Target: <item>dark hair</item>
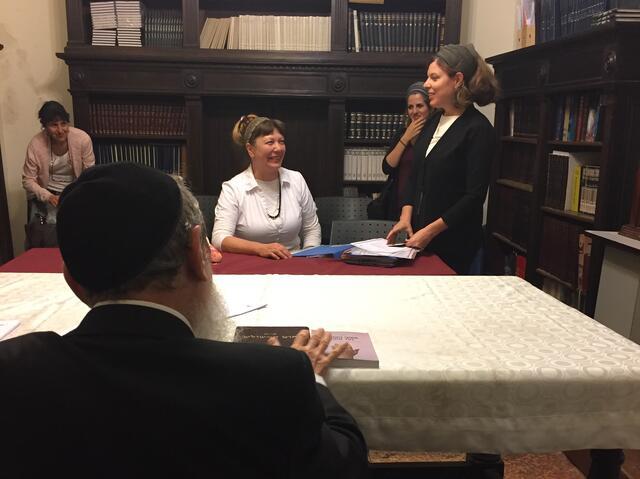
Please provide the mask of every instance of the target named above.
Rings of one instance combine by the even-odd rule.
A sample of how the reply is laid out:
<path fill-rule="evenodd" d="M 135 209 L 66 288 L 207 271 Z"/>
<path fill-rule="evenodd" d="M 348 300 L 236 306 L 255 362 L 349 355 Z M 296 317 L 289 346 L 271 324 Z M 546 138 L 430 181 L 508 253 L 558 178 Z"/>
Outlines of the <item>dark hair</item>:
<path fill-rule="evenodd" d="M 496 78 L 489 66 L 479 55 L 475 54 L 477 62 L 477 67 L 473 75 L 470 79 L 465 79 L 461 86 L 456 89 L 456 95 L 455 100 L 457 106 L 466 107 L 474 102 L 481 106 L 494 102 L 499 92 L 499 86 Z M 435 61 L 451 78 L 455 75 L 456 71 L 435 55 L 429 63 L 430 64 Z"/>
<path fill-rule="evenodd" d="M 271 134 L 276 130 L 286 137 L 285 124 L 280 120 L 263 117 L 259 117 L 254 114 L 249 114 L 241 117 L 236 123 L 232 131 L 232 138 L 235 143 L 243 148 L 248 143 L 254 145 L 256 138 Z M 251 131 L 248 138 L 244 137 L 250 124 L 257 119 L 259 121 Z"/>
<path fill-rule="evenodd" d="M 56 101 L 46 101 L 42 106 L 38 112 L 38 117 L 43 127 L 49 123 L 58 119 L 68 122 L 70 121 L 70 117 L 63 105 Z"/>

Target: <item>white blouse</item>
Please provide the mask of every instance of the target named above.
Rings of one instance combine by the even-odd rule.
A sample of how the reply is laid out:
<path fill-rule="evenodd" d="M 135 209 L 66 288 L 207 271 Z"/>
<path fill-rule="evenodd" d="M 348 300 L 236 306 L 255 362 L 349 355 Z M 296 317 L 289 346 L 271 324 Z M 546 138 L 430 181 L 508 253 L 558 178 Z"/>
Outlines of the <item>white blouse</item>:
<path fill-rule="evenodd" d="M 280 167 L 281 196 L 280 215 L 273 220 L 268 215 L 277 212 L 277 205 L 274 212 L 266 195 L 254 177 L 251 167 L 247 169 L 223 184 L 215 211 L 215 222 L 212 235 L 212 244 L 220 250 L 222 241 L 229 236 L 267 244 L 276 242 L 281 244 L 291 251 L 319 245 L 321 241 L 321 229 L 316 213 L 316 207 L 307 185 L 301 173 Z"/>

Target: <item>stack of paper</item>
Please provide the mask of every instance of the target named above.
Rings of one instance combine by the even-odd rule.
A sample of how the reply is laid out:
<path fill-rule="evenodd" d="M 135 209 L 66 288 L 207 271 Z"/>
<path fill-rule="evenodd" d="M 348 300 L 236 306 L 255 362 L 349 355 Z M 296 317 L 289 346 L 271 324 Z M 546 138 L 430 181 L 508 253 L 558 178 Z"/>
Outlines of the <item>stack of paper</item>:
<path fill-rule="evenodd" d="M 377 238 L 364 241 L 356 242 L 352 243 L 353 247 L 349 252 L 352 255 L 356 256 L 360 255 L 373 256 L 384 256 L 405 259 L 414 259 L 419 250 L 414 248 L 400 246 L 400 247 L 388 245 L 386 239 L 382 238 Z"/>
<path fill-rule="evenodd" d="M 14 329 L 19 325 L 20 321 L 18 320 L 0 320 L 0 339 L 4 338 L 6 336 Z"/>
<path fill-rule="evenodd" d="M 104 2 L 90 2 L 90 8 L 92 23 L 92 45 L 101 46 L 116 46 L 116 30 L 117 24 L 115 6 L 114 0 Z"/>
<path fill-rule="evenodd" d="M 142 7 L 140 1 L 121 1 L 115 1 L 115 7 L 117 22 L 117 37 L 118 45 L 123 46 L 127 46 L 142 47 L 141 35 L 142 19 Z"/>

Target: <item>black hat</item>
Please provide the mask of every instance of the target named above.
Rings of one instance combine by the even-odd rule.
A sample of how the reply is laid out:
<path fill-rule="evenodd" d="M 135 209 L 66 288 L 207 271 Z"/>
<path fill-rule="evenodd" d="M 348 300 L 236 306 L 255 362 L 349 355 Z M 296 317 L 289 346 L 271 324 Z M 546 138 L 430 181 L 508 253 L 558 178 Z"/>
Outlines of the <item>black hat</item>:
<path fill-rule="evenodd" d="M 67 186 L 61 194 L 57 220 L 57 235 L 62 257 L 71 275 L 78 283 L 92 292 L 101 292 L 120 285 L 139 274 L 168 242 L 176 228 L 182 208 L 181 195 L 176 181 L 166 174 L 152 168 L 130 163 L 119 163 L 89 168 L 76 181 Z"/>

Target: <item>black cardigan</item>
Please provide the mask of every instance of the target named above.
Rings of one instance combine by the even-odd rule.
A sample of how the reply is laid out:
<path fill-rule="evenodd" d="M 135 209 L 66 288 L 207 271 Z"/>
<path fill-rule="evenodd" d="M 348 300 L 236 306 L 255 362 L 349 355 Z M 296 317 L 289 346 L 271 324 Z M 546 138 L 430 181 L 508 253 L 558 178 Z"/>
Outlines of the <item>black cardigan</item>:
<path fill-rule="evenodd" d="M 496 149 L 496 136 L 493 127 L 484 115 L 471 105 L 464 112 L 448 129 L 426 158 L 426 151 L 443 113 L 437 113 L 429 119 L 416 143 L 412 173 L 413 185 L 408 190 L 404 204 L 413 206 L 412 227 L 417 231 L 441 217 L 449 228 L 437 236 L 427 248 L 437 254 L 458 273 L 466 274 L 482 242 L 482 228 L 483 206 L 488 186 L 491 162 Z"/>

